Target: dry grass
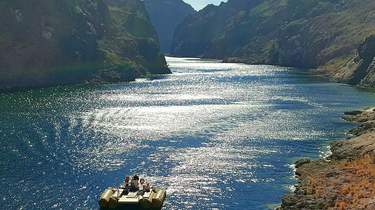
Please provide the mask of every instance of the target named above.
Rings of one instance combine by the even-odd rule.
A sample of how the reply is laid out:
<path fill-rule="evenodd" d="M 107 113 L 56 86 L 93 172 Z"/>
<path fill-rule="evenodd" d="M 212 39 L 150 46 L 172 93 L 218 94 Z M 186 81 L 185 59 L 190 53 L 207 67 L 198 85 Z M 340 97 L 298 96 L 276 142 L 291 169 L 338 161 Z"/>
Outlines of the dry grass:
<path fill-rule="evenodd" d="M 332 198 L 334 201 L 334 205 L 329 209 L 375 209 L 375 157 L 373 156 L 367 155 L 352 161 L 345 161 L 339 162 L 335 168 L 331 168 L 315 175 L 310 176 L 306 181 L 305 189 L 307 194 L 313 195 L 316 199 L 325 198 Z"/>

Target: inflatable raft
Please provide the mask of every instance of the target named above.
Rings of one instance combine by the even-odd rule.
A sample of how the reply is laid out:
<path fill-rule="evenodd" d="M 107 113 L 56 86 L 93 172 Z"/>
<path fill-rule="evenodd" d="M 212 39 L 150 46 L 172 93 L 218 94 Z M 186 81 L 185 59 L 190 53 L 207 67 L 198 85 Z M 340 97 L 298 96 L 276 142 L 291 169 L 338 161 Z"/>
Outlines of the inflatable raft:
<path fill-rule="evenodd" d="M 100 209 L 103 210 L 159 210 L 161 209 L 166 198 L 166 191 L 162 189 L 154 188 L 151 189 L 150 192 L 126 192 L 125 194 L 125 189 L 119 188 L 118 189 L 114 188 L 107 188 L 101 195 L 99 201 Z"/>

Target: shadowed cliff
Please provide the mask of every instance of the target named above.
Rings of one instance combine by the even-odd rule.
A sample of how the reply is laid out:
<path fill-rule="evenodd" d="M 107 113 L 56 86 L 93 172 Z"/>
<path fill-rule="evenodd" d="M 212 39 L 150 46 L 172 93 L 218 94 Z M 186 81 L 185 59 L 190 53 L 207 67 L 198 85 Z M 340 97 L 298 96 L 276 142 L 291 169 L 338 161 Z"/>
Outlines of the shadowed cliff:
<path fill-rule="evenodd" d="M 375 2 L 371 0 L 355 0 L 351 1 L 343 0 L 309 0 L 305 1 L 293 0 L 230 0 L 226 3 L 223 3 L 219 6 L 209 6 L 194 15 L 187 18 L 176 30 L 171 54 L 182 56 L 194 56 L 218 58 L 224 59 L 229 62 L 243 62 L 255 64 L 270 64 L 306 68 L 320 68 L 322 72 L 339 81 L 365 83 L 366 73 L 359 79 L 357 65 L 353 61 L 357 56 L 359 46 L 370 36 L 375 33 Z M 375 84 L 366 82 L 370 86 Z"/>
<path fill-rule="evenodd" d="M 170 52 L 174 32 L 177 26 L 188 16 L 195 13 L 195 10 L 188 4 L 181 0 L 144 0 L 145 5 L 148 12 L 151 20 L 159 36 L 162 51 L 167 53 Z"/>
<path fill-rule="evenodd" d="M 0 89 L 47 86 L 86 82 L 101 82 L 124 81 L 132 80 L 136 77 L 150 73 L 169 73 L 165 60 L 159 50 L 159 45 L 156 34 L 150 23 L 142 2 L 138 0 L 75 0 L 71 1 L 49 0 L 8 0 L 0 2 L 0 55 Z"/>

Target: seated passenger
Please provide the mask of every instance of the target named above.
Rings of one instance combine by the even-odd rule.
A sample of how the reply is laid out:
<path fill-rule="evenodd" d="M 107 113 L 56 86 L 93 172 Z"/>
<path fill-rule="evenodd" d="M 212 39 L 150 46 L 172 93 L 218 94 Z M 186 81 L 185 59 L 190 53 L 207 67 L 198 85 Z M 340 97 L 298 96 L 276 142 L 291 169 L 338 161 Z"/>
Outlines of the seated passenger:
<path fill-rule="evenodd" d="M 137 192 L 139 189 L 139 177 L 136 175 L 132 178 L 130 186 L 130 191 L 133 192 Z"/>
<path fill-rule="evenodd" d="M 144 186 L 143 185 L 143 190 L 146 192 L 150 192 L 151 190 L 150 184 L 146 182 Z"/>
<path fill-rule="evenodd" d="M 136 194 L 140 195 L 144 195 L 145 192 L 150 192 L 151 190 L 150 184 L 146 182 L 145 181 L 142 177 L 140 180 L 140 184 L 138 193 Z"/>
<path fill-rule="evenodd" d="M 141 182 L 142 187 L 144 192 L 150 192 L 151 188 L 149 183 L 147 181 L 146 183 L 144 179 L 141 179 L 140 184 Z"/>
<path fill-rule="evenodd" d="M 139 189 L 143 191 L 144 189 L 145 180 L 142 178 L 140 180 L 140 184 Z"/>
<path fill-rule="evenodd" d="M 124 189 L 123 194 L 125 194 L 125 195 L 129 193 L 130 188 L 129 181 L 130 180 L 129 176 L 126 176 L 125 178 L 124 185 L 120 187 L 123 189 Z"/>

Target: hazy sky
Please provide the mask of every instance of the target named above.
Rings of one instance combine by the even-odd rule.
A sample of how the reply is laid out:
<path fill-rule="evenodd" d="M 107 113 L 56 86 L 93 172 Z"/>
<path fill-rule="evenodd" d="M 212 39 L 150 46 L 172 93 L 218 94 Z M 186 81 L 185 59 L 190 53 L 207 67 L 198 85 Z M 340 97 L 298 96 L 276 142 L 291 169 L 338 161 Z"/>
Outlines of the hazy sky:
<path fill-rule="evenodd" d="M 190 4 L 191 5 L 197 10 L 199 10 L 203 8 L 207 5 L 209 4 L 213 4 L 217 5 L 221 3 L 219 2 L 225 1 L 227 0 L 184 0 L 185 2 Z"/>

